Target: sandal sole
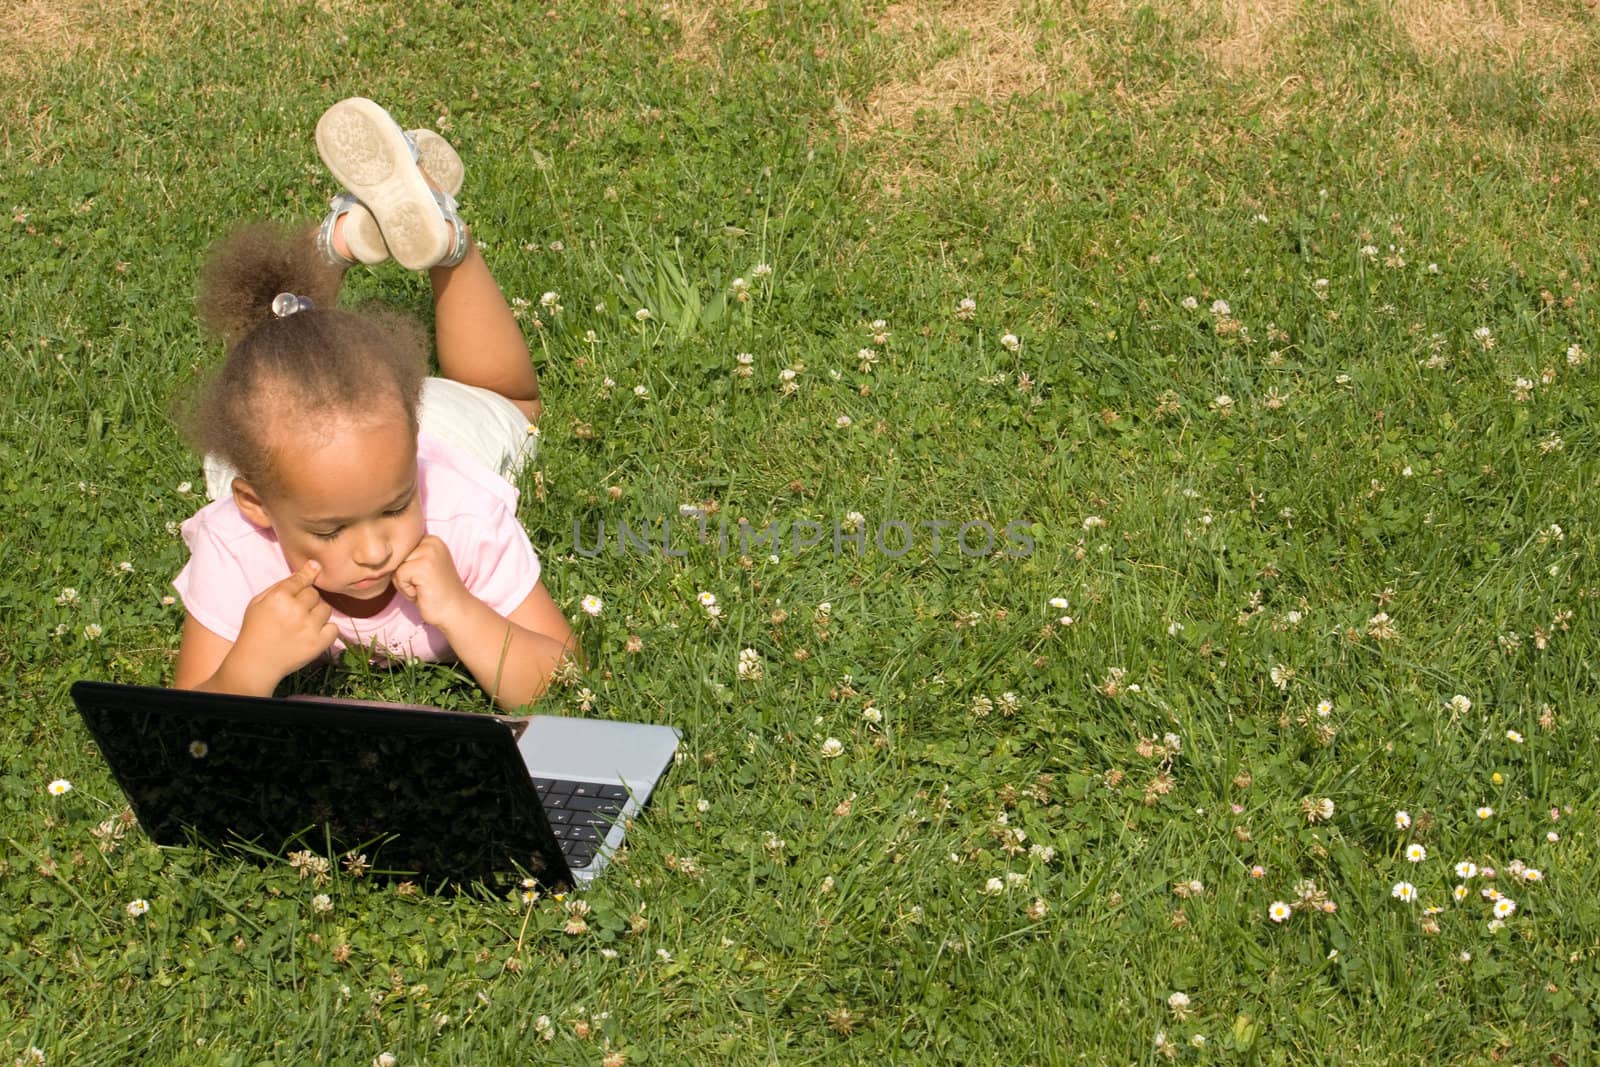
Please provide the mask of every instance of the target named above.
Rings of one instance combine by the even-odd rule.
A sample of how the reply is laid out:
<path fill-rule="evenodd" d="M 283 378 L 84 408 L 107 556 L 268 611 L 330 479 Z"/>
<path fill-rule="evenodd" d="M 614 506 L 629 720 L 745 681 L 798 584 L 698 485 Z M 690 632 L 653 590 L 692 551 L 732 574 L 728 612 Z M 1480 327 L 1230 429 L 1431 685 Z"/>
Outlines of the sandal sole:
<path fill-rule="evenodd" d="M 363 98 L 349 98 L 330 107 L 317 122 L 316 141 L 320 156 L 335 178 L 367 207 L 376 221 L 391 256 L 404 267 L 415 270 L 427 269 L 440 261 L 451 248 L 452 235 L 413 157 L 403 131 L 380 105 Z"/>

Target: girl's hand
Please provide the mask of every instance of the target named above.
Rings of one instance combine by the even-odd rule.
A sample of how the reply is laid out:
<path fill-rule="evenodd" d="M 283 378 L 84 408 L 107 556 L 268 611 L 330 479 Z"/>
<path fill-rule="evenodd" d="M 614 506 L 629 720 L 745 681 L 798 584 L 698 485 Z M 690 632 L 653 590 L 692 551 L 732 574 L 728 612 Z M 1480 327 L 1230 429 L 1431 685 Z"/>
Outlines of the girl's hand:
<path fill-rule="evenodd" d="M 397 589 L 416 604 L 424 622 L 446 632 L 464 606 L 474 599 L 461 580 L 447 546 L 436 535 L 426 535 L 395 572 L 394 581 Z"/>
<path fill-rule="evenodd" d="M 313 586 L 321 567 L 317 562 L 308 560 L 299 570 L 253 597 L 246 608 L 238 637 L 229 654 L 248 673 L 259 677 L 268 693 L 288 674 L 308 664 L 327 651 L 338 636 L 337 627 L 330 621 L 331 609 Z"/>

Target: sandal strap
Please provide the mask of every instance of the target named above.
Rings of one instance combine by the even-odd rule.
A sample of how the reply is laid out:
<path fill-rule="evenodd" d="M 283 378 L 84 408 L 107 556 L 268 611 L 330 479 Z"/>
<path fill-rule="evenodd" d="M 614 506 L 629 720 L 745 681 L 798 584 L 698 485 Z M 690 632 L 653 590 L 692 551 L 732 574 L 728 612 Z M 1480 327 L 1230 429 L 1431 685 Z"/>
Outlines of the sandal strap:
<path fill-rule="evenodd" d="M 359 203 L 358 199 L 350 192 L 342 192 L 330 200 L 330 210 L 324 217 L 316 235 L 316 248 L 324 260 L 334 266 L 349 267 L 358 264 L 358 259 L 341 255 L 335 248 L 333 238 L 335 226 L 339 218 Z"/>
<path fill-rule="evenodd" d="M 459 216 L 457 202 L 452 195 L 441 190 L 434 190 L 433 194 L 443 219 L 452 229 L 451 246 L 435 266 L 450 267 L 458 265 L 464 258 L 469 248 L 470 236 L 466 226 Z"/>

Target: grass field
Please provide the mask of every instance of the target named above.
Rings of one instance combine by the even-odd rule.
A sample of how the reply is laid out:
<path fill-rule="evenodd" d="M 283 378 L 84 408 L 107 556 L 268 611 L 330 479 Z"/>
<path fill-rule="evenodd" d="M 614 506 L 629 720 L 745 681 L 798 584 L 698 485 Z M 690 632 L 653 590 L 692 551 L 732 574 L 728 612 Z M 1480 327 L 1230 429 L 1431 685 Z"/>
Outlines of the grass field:
<path fill-rule="evenodd" d="M 665 4 L 21 0 L 0 11 L 0 488 L 0 1063 L 100 1064 L 867 1063 L 1581 1064 L 1600 1058 L 1596 688 L 1597 290 L 1600 21 L 1580 0 L 971 0 L 702 0 Z M 580 897 L 446 893 L 157 848 L 123 820 L 124 801 L 65 695 L 77 678 L 168 681 L 183 609 L 165 602 L 201 477 L 167 416 L 171 401 L 221 355 L 194 324 L 194 279 L 208 244 L 244 218 L 313 219 L 332 192 L 310 138 L 322 108 L 358 93 L 453 139 L 468 164 L 463 210 L 528 330 L 544 389 L 543 446 L 523 481 L 523 514 L 558 602 L 606 601 L 585 629 L 593 670 L 540 709 L 676 724 L 686 743 L 619 865 Z M 472 680 L 450 667 L 330 668 L 294 680 L 303 689 L 488 710 Z M 731 533 L 676 554 L 616 548 L 617 527 L 691 530 L 691 508 Z M 426 313 L 426 283 L 393 267 L 351 273 L 347 293 Z"/>

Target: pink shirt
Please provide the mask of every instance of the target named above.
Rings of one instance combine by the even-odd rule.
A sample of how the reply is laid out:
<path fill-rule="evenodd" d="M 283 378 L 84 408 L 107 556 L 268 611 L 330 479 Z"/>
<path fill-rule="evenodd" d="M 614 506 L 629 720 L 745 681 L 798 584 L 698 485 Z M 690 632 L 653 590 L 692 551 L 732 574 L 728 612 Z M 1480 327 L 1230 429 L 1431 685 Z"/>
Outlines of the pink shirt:
<path fill-rule="evenodd" d="M 443 540 L 467 589 L 496 612 L 508 616 L 530 595 L 540 575 L 540 562 L 515 514 L 518 491 L 467 453 L 425 433 L 418 436 L 419 494 L 426 532 Z M 256 594 L 289 576 L 290 570 L 273 531 L 249 523 L 230 496 L 211 503 L 182 524 L 182 535 L 192 555 L 173 583 L 190 617 L 229 642 L 237 639 L 247 604 Z M 335 609 L 331 617 L 341 634 L 328 651 L 334 657 L 350 646 L 373 647 L 381 658 L 439 660 L 455 658 L 442 633 L 423 622 L 414 603 L 397 591 L 380 613 L 368 618 L 353 618 Z"/>

